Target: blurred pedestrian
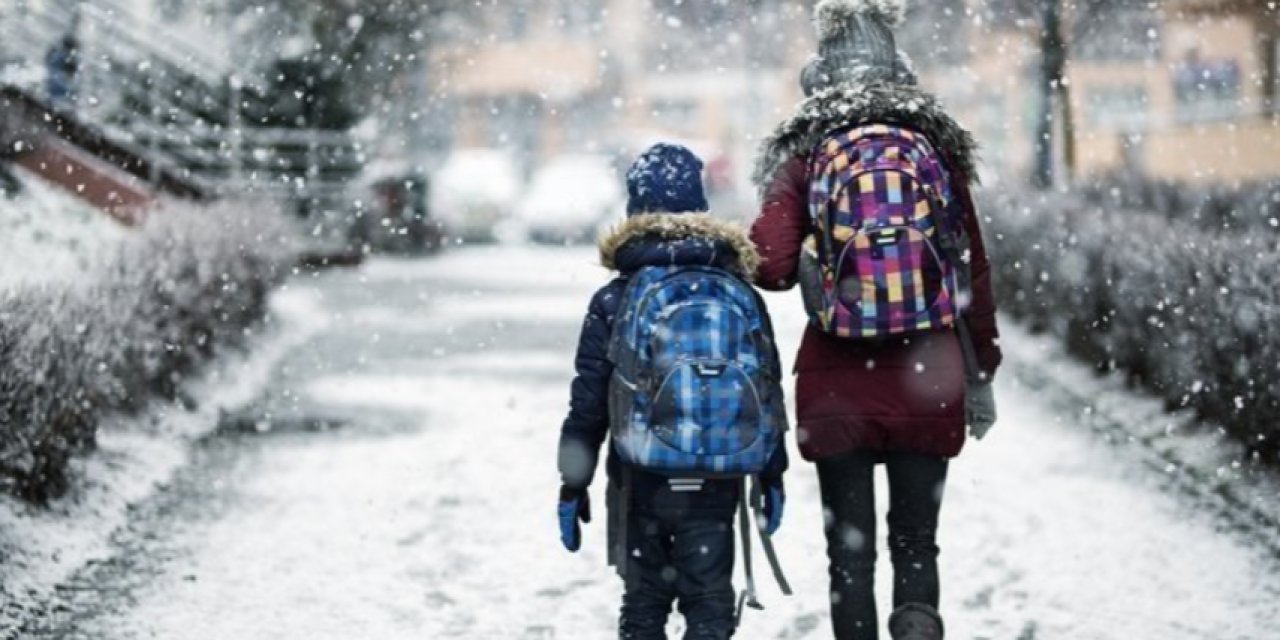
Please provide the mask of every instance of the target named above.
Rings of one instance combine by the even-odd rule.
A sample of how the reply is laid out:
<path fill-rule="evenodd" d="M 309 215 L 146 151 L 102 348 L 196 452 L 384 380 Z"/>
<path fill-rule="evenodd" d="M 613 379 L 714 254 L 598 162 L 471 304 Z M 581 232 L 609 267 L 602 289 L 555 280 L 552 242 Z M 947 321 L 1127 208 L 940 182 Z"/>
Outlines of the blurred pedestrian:
<path fill-rule="evenodd" d="M 674 602 L 686 620 L 686 640 L 730 639 L 736 628 L 733 581 L 735 509 L 742 513 L 744 545 L 748 534 L 748 495 L 760 518 L 765 542 L 781 523 L 787 456 L 781 442 L 786 426 L 778 360 L 767 309 L 747 280 L 756 269 L 757 255 L 744 228 L 710 217 L 702 182 L 702 161 L 682 146 L 659 144 L 640 155 L 627 174 L 628 219 L 600 242 L 602 263 L 619 274 L 593 296 L 582 329 L 568 415 L 561 432 L 558 463 L 562 479 L 558 510 L 563 545 L 572 552 L 581 546 L 580 522 L 590 522 L 591 510 L 587 490 L 596 469 L 600 445 L 610 436 L 608 462 L 609 557 L 625 581 L 618 637 L 632 639 L 661 639 Z M 742 476 L 757 475 L 756 489 L 746 494 Z M 749 578 L 747 601 L 755 603 Z"/>
<path fill-rule="evenodd" d="M 55 110 L 70 111 L 74 109 L 76 100 L 76 76 L 79 70 L 80 60 L 80 44 L 73 32 L 69 32 L 48 49 L 45 58 L 47 75 L 46 86 L 50 104 Z"/>
<path fill-rule="evenodd" d="M 975 142 L 944 110 L 933 96 L 919 89 L 909 60 L 897 49 L 893 32 L 906 12 L 901 0 L 821 0 L 815 10 L 819 52 L 800 73 L 806 99 L 766 142 L 753 176 L 764 198 L 751 235 L 763 260 L 756 281 L 763 288 L 785 291 L 799 282 L 810 318 L 797 359 L 797 435 L 802 456 L 816 463 L 825 513 L 832 620 L 836 639 L 875 640 L 879 635 L 874 585 L 876 555 L 873 469 L 885 465 L 889 484 L 888 540 L 894 574 L 893 611 L 887 626 L 895 639 L 928 640 L 942 637 L 936 533 L 949 459 L 961 452 L 967 424 L 972 435 L 980 439 L 996 420 L 991 381 L 1001 360 L 989 266 L 969 187 L 975 176 Z"/>

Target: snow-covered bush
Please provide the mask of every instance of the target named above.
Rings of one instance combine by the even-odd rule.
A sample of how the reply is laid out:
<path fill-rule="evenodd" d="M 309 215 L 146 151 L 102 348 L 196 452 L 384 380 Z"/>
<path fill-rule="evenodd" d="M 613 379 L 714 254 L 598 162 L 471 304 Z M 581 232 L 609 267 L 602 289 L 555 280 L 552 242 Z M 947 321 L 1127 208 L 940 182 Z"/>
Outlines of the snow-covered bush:
<path fill-rule="evenodd" d="M 84 278 L 119 242 L 131 234 L 129 230 L 72 193 L 47 181 L 23 168 L 0 161 L 0 289 L 18 282 L 34 283 Z"/>
<path fill-rule="evenodd" d="M 1158 213 L 1170 219 L 1189 221 L 1208 229 L 1221 230 L 1253 229 L 1263 231 L 1280 232 L 1280 179 L 1245 182 L 1211 182 L 1200 184 L 1151 179 L 1129 174 L 1119 174 L 1097 178 L 1079 186 L 1074 190 L 1089 203 L 1101 206 L 1144 210 Z"/>
<path fill-rule="evenodd" d="M 1002 308 L 1066 340 L 1070 350 L 1103 370 L 1123 370 L 1131 380 L 1160 394 L 1171 407 L 1192 407 L 1247 445 L 1250 450 L 1273 463 L 1280 462 L 1280 332 L 1274 329 L 1280 325 L 1280 234 L 1249 229 L 1207 229 L 1192 219 L 1098 204 L 1078 195 L 986 193 L 984 207 L 991 220 L 988 231 Z"/>
<path fill-rule="evenodd" d="M 296 254 L 295 235 L 283 215 L 268 209 L 228 203 L 204 208 L 173 207 L 156 213 L 144 228 L 98 265 L 88 281 L 23 285 L 0 292 L 0 487 L 36 501 L 60 495 L 67 487 L 66 464 L 72 454 L 92 446 L 98 422 L 106 413 L 139 411 L 157 397 L 180 399 L 180 382 L 220 349 L 242 345 L 248 327 L 264 316 L 269 289 L 284 277 Z"/>

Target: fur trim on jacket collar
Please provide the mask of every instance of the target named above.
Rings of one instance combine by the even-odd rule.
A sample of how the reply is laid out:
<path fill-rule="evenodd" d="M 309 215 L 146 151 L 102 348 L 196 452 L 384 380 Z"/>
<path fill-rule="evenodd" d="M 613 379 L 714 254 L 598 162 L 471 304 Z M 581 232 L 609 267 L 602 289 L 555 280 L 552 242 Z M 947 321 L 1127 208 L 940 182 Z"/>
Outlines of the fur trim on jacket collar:
<path fill-rule="evenodd" d="M 782 123 L 763 143 L 752 178 L 762 195 L 781 166 L 796 156 L 807 156 L 826 135 L 835 129 L 873 123 L 895 124 L 913 129 L 925 135 L 939 152 L 972 182 L 976 181 L 977 145 L 972 135 L 946 113 L 937 98 L 917 87 L 894 82 L 869 72 L 859 81 L 846 82 L 820 91 L 801 103 L 792 117 Z"/>
<path fill-rule="evenodd" d="M 735 268 L 739 275 L 750 280 L 755 274 L 760 262 L 760 257 L 745 230 L 740 225 L 724 220 L 717 219 L 706 213 L 682 213 L 678 214 L 642 214 L 633 216 L 616 226 L 599 241 L 601 264 L 608 269 L 617 270 L 616 256 L 619 250 L 630 241 L 648 236 L 666 240 L 680 240 L 690 238 L 704 238 L 723 243 L 736 254 Z"/>

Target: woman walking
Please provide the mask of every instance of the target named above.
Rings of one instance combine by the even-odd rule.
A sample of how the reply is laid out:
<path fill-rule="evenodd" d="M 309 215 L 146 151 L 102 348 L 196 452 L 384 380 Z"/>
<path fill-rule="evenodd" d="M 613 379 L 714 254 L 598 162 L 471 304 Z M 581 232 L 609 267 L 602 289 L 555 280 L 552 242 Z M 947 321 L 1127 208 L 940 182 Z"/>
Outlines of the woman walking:
<path fill-rule="evenodd" d="M 979 439 L 996 420 L 990 383 L 1001 360 L 988 261 L 969 189 L 976 170 L 973 137 L 945 113 L 934 97 L 918 88 L 909 61 L 897 50 L 892 31 L 905 13 L 900 0 L 821 0 L 815 11 L 820 50 L 800 75 L 807 98 L 766 142 L 754 177 L 763 194 L 762 210 L 751 233 L 762 259 L 756 282 L 765 289 L 786 290 L 800 282 L 810 317 L 797 358 L 797 433 L 801 454 L 817 466 L 826 520 L 832 620 L 836 639 L 877 639 L 879 632 L 873 579 L 876 559 L 873 469 L 885 465 L 889 484 L 888 540 L 894 574 L 893 611 L 887 624 L 893 638 L 942 639 L 936 534 L 949 460 L 961 451 L 968 430 Z"/>

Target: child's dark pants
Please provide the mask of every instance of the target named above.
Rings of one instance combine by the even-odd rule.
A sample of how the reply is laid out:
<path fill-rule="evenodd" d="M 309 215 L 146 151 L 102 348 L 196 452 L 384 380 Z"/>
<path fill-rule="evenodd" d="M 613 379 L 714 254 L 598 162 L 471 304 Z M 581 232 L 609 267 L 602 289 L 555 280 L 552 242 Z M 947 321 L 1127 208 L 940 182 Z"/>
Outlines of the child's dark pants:
<path fill-rule="evenodd" d="M 619 631 L 620 638 L 631 640 L 666 640 L 664 628 L 674 601 L 688 625 L 684 640 L 726 640 L 732 637 L 735 624 L 735 600 L 732 582 L 734 555 L 733 511 L 651 511 L 637 509 L 628 514 L 625 586 Z"/>

